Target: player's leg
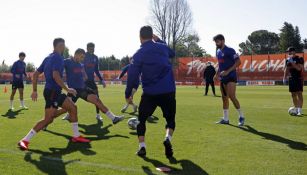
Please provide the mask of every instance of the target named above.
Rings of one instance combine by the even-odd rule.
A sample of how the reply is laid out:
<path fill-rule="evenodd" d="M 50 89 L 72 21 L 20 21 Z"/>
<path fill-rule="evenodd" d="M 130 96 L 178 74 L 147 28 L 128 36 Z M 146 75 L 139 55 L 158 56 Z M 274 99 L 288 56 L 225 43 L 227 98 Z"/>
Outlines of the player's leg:
<path fill-rule="evenodd" d="M 303 105 L 303 92 L 301 91 L 299 92 L 298 93 L 298 107 L 299 105 L 298 111 L 298 115 L 302 115 L 303 113 L 302 109 Z"/>
<path fill-rule="evenodd" d="M 14 101 L 14 97 L 16 93 L 17 88 L 14 87 L 14 85 L 12 85 L 12 91 L 10 97 L 10 109 L 13 110 L 14 110 L 13 101 Z"/>
<path fill-rule="evenodd" d="M 241 108 L 239 101 L 236 96 L 236 83 L 234 82 L 230 82 L 226 85 L 227 91 L 227 93 L 232 102 L 234 106 L 237 110 L 239 114 L 239 126 L 243 126 L 244 124 L 244 116 L 242 111 Z"/>
<path fill-rule="evenodd" d="M 145 156 L 146 154 L 145 134 L 146 132 L 146 122 L 147 118 L 153 114 L 157 106 L 157 105 L 153 97 L 145 94 L 143 94 L 141 98 L 140 104 L 139 107 L 139 118 L 138 116 L 139 123 L 137 126 L 137 132 L 139 143 L 139 149 L 136 154 L 139 156 Z"/>
<path fill-rule="evenodd" d="M 54 115 L 55 115 L 56 109 L 52 107 L 45 109 L 45 114 L 44 118 L 37 123 L 36 124 L 29 132 L 21 141 L 19 141 L 18 145 L 21 150 L 27 150 L 31 139 L 33 137 L 41 130 L 46 126 L 52 123 Z"/>
<path fill-rule="evenodd" d="M 73 135 L 72 142 L 82 142 L 87 143 L 91 141 L 87 139 L 86 139 L 80 135 L 79 130 L 78 124 L 77 107 L 71 99 L 72 98 L 67 97 L 63 94 L 60 95 L 62 96 L 58 97 L 58 99 L 59 105 L 64 109 L 68 111 L 70 118 L 70 122 L 72 125 Z"/>
<path fill-rule="evenodd" d="M 207 96 L 209 89 L 209 83 L 210 82 L 206 81 L 205 88 L 205 96 Z"/>
<path fill-rule="evenodd" d="M 220 86 L 220 90 L 222 95 L 223 109 L 223 118 L 219 121 L 215 123 L 219 124 L 229 124 L 229 98 L 227 93 L 226 84 L 225 84 L 221 82 Z"/>
<path fill-rule="evenodd" d="M 212 91 L 214 96 L 216 96 L 215 89 L 214 81 L 210 83 L 211 85 Z"/>
<path fill-rule="evenodd" d="M 159 100 L 159 106 L 160 106 L 163 113 L 163 116 L 166 120 L 166 127 L 165 125 L 166 130 L 166 134 L 165 139 L 163 143 L 165 147 L 165 155 L 168 157 L 172 157 L 173 155 L 173 151 L 171 142 L 176 125 L 175 121 L 176 109 L 176 104 L 175 93 L 172 93 L 168 94 L 162 95 L 160 99 Z"/>
<path fill-rule="evenodd" d="M 80 97 L 85 96 L 82 98 L 86 99 L 86 101 L 95 105 L 99 110 L 105 114 L 106 114 L 106 116 L 112 120 L 113 124 L 116 124 L 124 119 L 124 117 L 122 116 L 117 116 L 112 113 L 111 110 L 108 109 L 102 102 L 98 97 L 97 95 L 93 94 L 88 94 L 86 92 L 83 93 L 86 93 L 86 94 L 85 94 Z"/>
<path fill-rule="evenodd" d="M 20 107 L 24 109 L 28 109 L 29 108 L 25 106 L 24 101 L 24 88 L 18 88 L 20 99 Z"/>
<path fill-rule="evenodd" d="M 291 95 L 294 107 L 297 108 L 299 107 L 298 98 L 297 92 L 291 92 Z"/>

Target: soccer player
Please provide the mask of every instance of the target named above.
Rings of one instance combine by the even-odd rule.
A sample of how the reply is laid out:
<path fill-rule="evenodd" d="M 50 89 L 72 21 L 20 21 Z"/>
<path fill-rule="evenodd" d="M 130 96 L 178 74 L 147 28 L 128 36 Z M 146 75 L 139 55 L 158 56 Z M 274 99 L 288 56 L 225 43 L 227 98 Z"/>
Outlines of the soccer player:
<path fill-rule="evenodd" d="M 302 107 L 303 105 L 303 92 L 304 80 L 303 76 L 304 66 L 304 59 L 296 55 L 296 52 L 294 47 L 289 47 L 286 52 L 288 53 L 288 57 L 286 61 L 286 66 L 283 81 L 285 85 L 286 79 L 286 78 L 290 72 L 289 81 L 289 92 L 291 92 L 293 102 L 294 106 L 297 110 L 298 115 L 303 115 Z"/>
<path fill-rule="evenodd" d="M 93 104 L 101 111 L 106 114 L 108 118 L 112 120 L 113 124 L 116 124 L 124 119 L 124 117 L 122 116 L 117 116 L 112 113 L 102 102 L 96 94 L 92 88 L 86 87 L 85 82 L 84 80 L 88 78 L 84 70 L 83 64 L 81 64 L 85 56 L 85 51 L 82 49 L 76 49 L 75 53 L 73 58 L 67 59 L 64 62 L 64 66 L 66 74 L 68 87 L 75 89 L 77 91 L 77 95 L 73 96 L 72 94 L 68 94 L 72 99 L 73 103 L 77 102 L 78 98 L 81 98 L 86 101 Z M 69 113 L 68 115 L 65 119 L 69 120 L 70 118 Z M 60 113 L 56 114 L 60 116 Z"/>
<path fill-rule="evenodd" d="M 205 94 L 203 95 L 207 96 L 208 95 L 209 85 L 211 85 L 212 91 L 214 96 L 216 96 L 215 89 L 214 81 L 214 77 L 216 73 L 216 71 L 214 67 L 213 67 L 211 62 L 208 61 L 206 64 L 206 68 L 205 68 L 203 77 L 205 82 Z"/>
<path fill-rule="evenodd" d="M 146 156 L 145 134 L 146 130 L 146 119 L 154 113 L 155 109 L 159 106 L 162 110 L 163 116 L 166 120 L 166 136 L 163 143 L 165 148 L 165 154 L 168 158 L 173 156 L 173 151 L 171 141 L 173 133 L 175 129 L 175 122 L 176 104 L 175 93 L 176 89 L 172 67 L 169 58 L 175 57 L 175 53 L 164 43 L 157 37 L 153 33 L 152 27 L 148 26 L 145 26 L 140 29 L 140 36 L 141 46 L 139 50 L 134 54 L 133 59 L 128 71 L 128 79 L 125 93 L 126 97 L 129 101 L 132 101 L 132 90 L 139 81 L 140 74 L 141 78 L 143 91 L 139 107 L 139 114 L 138 118 L 140 122 L 137 127 L 137 131 L 139 143 L 139 148 L 137 152 L 137 156 Z"/>
<path fill-rule="evenodd" d="M 98 88 L 95 82 L 95 73 L 100 80 L 104 88 L 106 87 L 106 84 L 101 75 L 99 71 L 98 58 L 94 53 L 95 51 L 95 44 L 93 43 L 88 43 L 87 46 L 87 52 L 85 56 L 85 58 L 83 62 L 85 71 L 87 75 L 88 78 L 86 82 L 86 86 L 94 90 L 95 94 L 98 96 L 99 96 L 98 92 Z M 102 123 L 103 121 L 103 119 L 99 113 L 100 113 L 100 110 L 97 106 L 96 109 L 96 120 Z"/>
<path fill-rule="evenodd" d="M 223 117 L 219 122 L 218 120 L 217 124 L 229 124 L 229 97 L 232 102 L 234 106 L 237 110 L 239 114 L 239 120 L 238 125 L 243 127 L 245 119 L 238 100 L 236 96 L 236 89 L 237 77 L 236 68 L 240 66 L 241 62 L 239 57 L 235 50 L 225 45 L 225 39 L 223 35 L 219 34 L 220 35 L 216 35 L 213 39 L 215 41 L 217 49 L 216 56 L 218 60 L 219 68 L 215 77 L 216 80 L 218 76 L 221 82 L 220 88 L 221 90 L 223 105 Z"/>
<path fill-rule="evenodd" d="M 130 104 L 132 106 L 134 111 L 132 112 L 135 113 L 136 113 L 138 108 L 138 106 L 134 104 L 133 100 L 130 101 L 126 100 L 127 103 L 126 104 L 122 109 L 121 111 L 122 113 L 126 112 L 126 111 L 128 108 Z M 127 73 L 130 66 L 131 65 L 131 58 L 129 58 L 129 61 L 130 63 L 123 68 L 121 73 L 117 79 L 120 79 L 125 76 L 126 72 Z M 137 88 L 138 88 L 139 84 L 137 84 L 135 88 L 133 88 L 132 94 L 131 96 L 133 97 L 135 93 Z"/>
<path fill-rule="evenodd" d="M 87 143 L 91 140 L 86 139 L 80 135 L 78 125 L 77 108 L 73 102 L 66 95 L 62 93 L 62 88 L 69 93 L 75 95 L 77 94 L 76 90 L 67 87 L 62 79 L 64 66 L 64 59 L 62 55 L 64 51 L 65 47 L 65 43 L 64 39 L 60 38 L 56 38 L 53 42 L 54 52 L 44 59 L 44 60 L 40 66 L 35 72 L 33 76 L 33 91 L 31 96 L 33 101 L 37 101 L 38 94 L 37 93 L 37 84 L 38 76 L 43 72 L 46 80 L 45 88 L 43 93 L 45 101 L 45 117 L 35 125 L 25 137 L 20 141 L 19 141 L 18 145 L 21 150 L 28 150 L 29 146 L 30 139 L 46 126 L 51 123 L 56 116 L 58 106 L 68 111 L 71 117 L 70 118 L 73 130 L 72 142 L 80 142 Z"/>
<path fill-rule="evenodd" d="M 26 55 L 24 52 L 20 52 L 19 55 L 19 60 L 15 62 L 14 63 L 11 69 L 11 73 L 13 74 L 12 89 L 11 95 L 10 98 L 10 110 L 14 110 L 13 102 L 16 91 L 18 88 L 20 100 L 20 107 L 24 109 L 29 109 L 25 106 L 24 101 L 23 95 L 24 93 L 24 85 L 23 83 L 24 77 L 27 77 L 26 70 L 26 65 L 24 61 Z"/>

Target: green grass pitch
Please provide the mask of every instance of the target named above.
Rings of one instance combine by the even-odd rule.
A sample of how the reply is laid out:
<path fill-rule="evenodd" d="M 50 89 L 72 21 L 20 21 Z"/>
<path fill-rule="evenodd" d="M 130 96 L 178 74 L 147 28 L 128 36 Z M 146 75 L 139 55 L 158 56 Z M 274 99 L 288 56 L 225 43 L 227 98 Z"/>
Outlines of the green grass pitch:
<path fill-rule="evenodd" d="M 39 102 L 33 102 L 29 99 L 32 87 L 28 85 L 25 89 L 26 104 L 30 110 L 19 110 L 19 100 L 15 100 L 15 112 L 8 112 L 10 87 L 8 93 L 3 92 L 4 86 L 1 86 L 0 103 L 0 175 L 31 175 L 38 174 L 63 175 L 67 174 L 78 175 L 122 175 L 163 174 L 156 171 L 156 167 L 167 166 L 174 170 L 169 174 L 200 175 L 210 174 L 227 175 L 286 175 L 307 174 L 307 116 L 299 117 L 292 117 L 288 115 L 287 110 L 292 104 L 286 87 L 277 86 L 271 87 L 238 87 L 238 96 L 246 117 L 246 126 L 242 128 L 236 127 L 238 116 L 232 105 L 230 109 L 230 121 L 232 125 L 227 126 L 214 124 L 222 115 L 220 98 L 209 96 L 203 97 L 203 88 L 187 87 L 177 87 L 177 128 L 172 141 L 174 148 L 176 161 L 165 159 L 162 142 L 165 134 L 164 129 L 165 122 L 159 108 L 155 113 L 156 118 L 147 123 L 147 158 L 143 159 L 135 155 L 138 145 L 135 131 L 129 130 L 126 122 L 131 115 L 125 114 L 126 120 L 118 125 L 113 126 L 108 118 L 104 115 L 104 124 L 101 128 L 95 121 L 95 107 L 81 100 L 77 103 L 78 107 L 80 130 L 82 134 L 93 141 L 89 144 L 78 144 L 70 143 L 69 139 L 72 133 L 71 124 L 58 118 L 48 128 L 47 132 L 41 132 L 32 139 L 30 146 L 31 151 L 23 152 L 16 147 L 17 142 L 24 136 L 43 115 L 44 101 L 42 97 L 42 85 L 39 89 Z M 124 86 L 108 86 L 105 90 L 100 86 L 100 94 L 104 103 L 115 113 L 119 114 L 124 102 Z M 135 101 L 139 102 L 141 90 L 136 93 Z M 303 109 L 307 114 L 307 107 Z"/>

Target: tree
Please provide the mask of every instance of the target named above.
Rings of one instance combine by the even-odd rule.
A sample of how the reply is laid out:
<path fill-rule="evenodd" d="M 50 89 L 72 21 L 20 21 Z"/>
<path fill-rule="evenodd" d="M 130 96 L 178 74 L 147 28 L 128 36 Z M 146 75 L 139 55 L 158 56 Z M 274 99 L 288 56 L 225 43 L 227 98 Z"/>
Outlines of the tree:
<path fill-rule="evenodd" d="M 34 72 L 35 70 L 35 65 L 32 63 L 27 63 L 26 66 L 26 72 Z"/>
<path fill-rule="evenodd" d="M 11 67 L 6 64 L 4 59 L 2 63 L 0 66 L 0 73 L 6 73 L 10 72 L 11 68 Z"/>
<path fill-rule="evenodd" d="M 190 56 L 199 57 L 203 57 L 206 55 L 206 51 L 201 47 L 198 44 L 200 40 L 200 39 L 197 33 L 193 33 L 195 34 L 190 34 L 188 35 L 183 39 L 179 41 L 176 47 L 176 53 L 177 57 L 186 57 Z"/>
<path fill-rule="evenodd" d="M 304 49 L 307 49 L 307 39 L 306 37 L 303 41 L 303 45 Z"/>
<path fill-rule="evenodd" d="M 119 70 L 121 66 L 120 64 L 121 64 L 119 59 L 115 59 L 117 58 L 113 55 L 107 57 L 103 57 L 99 58 L 98 62 L 99 64 L 99 70 Z"/>
<path fill-rule="evenodd" d="M 121 67 L 128 65 L 130 62 L 129 60 L 130 58 L 128 55 L 124 57 L 120 60 L 120 63 Z"/>
<path fill-rule="evenodd" d="M 63 54 L 63 56 L 65 59 L 71 57 L 71 55 L 69 53 L 69 48 L 67 47 L 66 46 Z"/>
<path fill-rule="evenodd" d="M 281 33 L 279 34 L 280 38 L 280 42 L 279 47 L 280 45 L 280 50 L 281 52 L 285 52 L 286 51 L 288 47 L 292 46 L 296 48 L 297 52 L 302 52 L 303 48 L 303 45 L 301 39 L 299 28 L 296 25 L 295 28 L 292 24 L 285 22 L 282 28 L 280 29 Z"/>
<path fill-rule="evenodd" d="M 151 19 L 150 23 L 158 33 L 157 35 L 163 40 L 166 41 L 176 52 L 176 47 L 179 41 L 185 37 L 189 32 L 191 28 L 192 24 L 192 13 L 187 0 L 151 0 Z"/>
<path fill-rule="evenodd" d="M 279 38 L 278 34 L 264 30 L 258 30 L 251 33 L 246 41 L 239 44 L 240 49 L 239 49 L 242 55 L 261 54 L 265 54 L 272 53 L 272 54 L 280 52 L 279 51 Z"/>

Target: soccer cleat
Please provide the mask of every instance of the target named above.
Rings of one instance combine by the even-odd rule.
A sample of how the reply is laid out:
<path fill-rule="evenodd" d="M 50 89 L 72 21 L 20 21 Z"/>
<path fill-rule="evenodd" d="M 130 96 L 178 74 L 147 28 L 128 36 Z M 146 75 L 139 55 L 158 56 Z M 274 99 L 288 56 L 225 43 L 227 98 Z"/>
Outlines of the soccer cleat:
<path fill-rule="evenodd" d="M 24 140 L 22 140 L 18 142 L 18 146 L 21 150 L 25 151 L 23 150 L 28 150 L 29 146 L 29 142 Z"/>
<path fill-rule="evenodd" d="M 229 124 L 229 120 L 227 121 L 222 118 L 220 121 L 216 122 L 216 124 Z"/>
<path fill-rule="evenodd" d="M 130 105 L 125 105 L 121 110 L 122 113 L 125 113 L 129 106 Z"/>
<path fill-rule="evenodd" d="M 21 109 L 28 109 L 28 107 L 26 106 L 20 106 Z"/>
<path fill-rule="evenodd" d="M 102 123 L 103 123 L 103 119 L 100 114 L 97 114 L 96 117 L 97 122 Z"/>
<path fill-rule="evenodd" d="M 141 157 L 145 157 L 146 155 L 146 148 L 145 147 L 141 147 L 136 153 L 137 155 Z"/>
<path fill-rule="evenodd" d="M 84 143 L 89 143 L 90 141 L 90 140 L 83 137 L 84 136 L 81 136 L 77 137 L 73 137 L 71 140 L 71 141 L 77 143 L 75 142 Z"/>
<path fill-rule="evenodd" d="M 116 124 L 123 120 L 124 120 L 124 116 L 117 116 L 112 120 L 113 124 Z"/>
<path fill-rule="evenodd" d="M 134 105 L 133 108 L 134 111 L 132 112 L 135 113 L 138 111 L 138 106 L 136 105 Z"/>
<path fill-rule="evenodd" d="M 64 120 L 68 120 L 69 122 L 70 117 L 68 113 L 61 119 Z"/>
<path fill-rule="evenodd" d="M 169 139 L 166 139 L 163 143 L 163 144 L 165 148 L 165 153 L 166 157 L 171 158 L 169 157 L 173 157 L 173 151 L 171 141 L 170 143 Z"/>
<path fill-rule="evenodd" d="M 15 108 L 14 107 L 10 107 L 10 109 L 12 112 Z"/>
<path fill-rule="evenodd" d="M 245 118 L 244 118 L 240 116 L 239 119 L 238 127 L 239 126 L 243 126 L 245 121 Z"/>

